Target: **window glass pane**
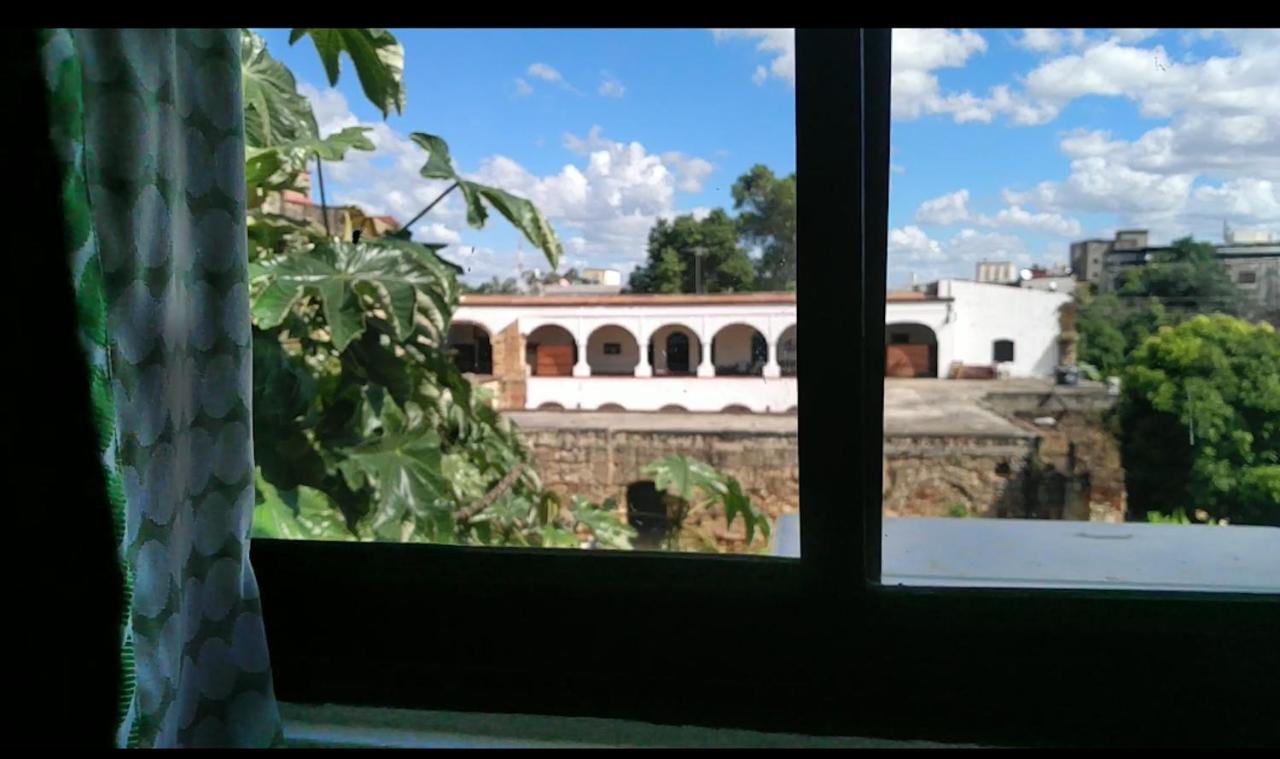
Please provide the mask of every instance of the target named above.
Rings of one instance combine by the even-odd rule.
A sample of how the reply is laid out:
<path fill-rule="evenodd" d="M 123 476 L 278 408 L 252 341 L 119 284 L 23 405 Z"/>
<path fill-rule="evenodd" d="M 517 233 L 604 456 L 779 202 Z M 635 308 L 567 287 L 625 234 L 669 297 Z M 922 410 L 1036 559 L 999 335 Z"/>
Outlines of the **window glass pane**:
<path fill-rule="evenodd" d="M 260 136 L 245 158 L 254 197 L 250 223 L 255 281 L 255 448 L 261 474 L 254 534 L 277 537 L 459 543 L 473 545 L 775 554 L 778 535 L 795 536 L 798 505 L 794 39 L 788 30 L 390 30 L 390 36 L 365 35 L 372 46 L 403 46 L 403 76 L 366 77 L 369 60 L 344 58 L 336 87 L 309 41 L 291 44 L 289 30 L 259 29 L 247 40 L 267 45 L 261 68 L 279 82 L 291 71 L 298 92 L 270 99 L 265 126 L 251 102 L 246 116 Z M 321 141 L 305 134 L 312 115 Z"/>
<path fill-rule="evenodd" d="M 1076 29 L 989 30 L 907 29 L 894 31 L 886 323 L 885 456 L 883 579 L 888 584 L 970 584 L 1280 591 L 1280 339 L 1280 162 L 1280 79 L 1278 30 Z"/>

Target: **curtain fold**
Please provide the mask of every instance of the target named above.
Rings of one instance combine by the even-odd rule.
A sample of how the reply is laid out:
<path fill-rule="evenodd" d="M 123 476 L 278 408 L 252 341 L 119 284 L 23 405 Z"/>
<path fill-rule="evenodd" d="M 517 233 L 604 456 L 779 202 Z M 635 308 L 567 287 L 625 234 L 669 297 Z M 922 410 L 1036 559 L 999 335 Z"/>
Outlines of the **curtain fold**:
<path fill-rule="evenodd" d="M 45 30 L 42 61 L 52 105 L 51 138 L 63 164 L 63 199 L 82 343 L 88 361 L 103 470 L 115 515 L 120 559 L 126 575 L 126 614 L 121 621 L 123 672 L 117 744 L 142 747 L 265 746 L 282 743 L 256 584 L 247 554 L 254 499 L 250 330 L 245 219 L 244 147 L 238 30 Z"/>

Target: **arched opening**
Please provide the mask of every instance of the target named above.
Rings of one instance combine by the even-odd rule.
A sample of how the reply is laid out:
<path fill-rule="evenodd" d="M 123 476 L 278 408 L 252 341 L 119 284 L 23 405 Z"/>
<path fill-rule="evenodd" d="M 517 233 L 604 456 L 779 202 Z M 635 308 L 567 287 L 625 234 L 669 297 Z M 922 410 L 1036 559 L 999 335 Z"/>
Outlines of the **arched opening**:
<path fill-rule="evenodd" d="M 751 409 L 746 406 L 739 404 L 732 404 L 722 409 L 721 413 L 732 414 L 749 414 L 753 413 Z"/>
<path fill-rule="evenodd" d="M 625 328 L 615 325 L 605 325 L 594 330 L 588 337 L 586 358 L 592 376 L 633 376 L 635 368 L 639 362 L 639 347 L 636 338 Z"/>
<path fill-rule="evenodd" d="M 662 406 L 659 410 L 659 412 L 666 413 L 687 413 L 687 409 L 677 404 L 669 404 Z"/>
<path fill-rule="evenodd" d="M 711 360 L 717 376 L 763 376 L 763 369 L 768 357 L 768 344 L 763 334 L 751 326 L 743 324 L 733 324 L 720 329 L 711 340 Z"/>
<path fill-rule="evenodd" d="M 622 405 L 615 403 L 607 403 L 598 407 L 596 410 L 603 412 L 623 412 L 626 410 Z"/>
<path fill-rule="evenodd" d="M 544 411 L 565 411 L 564 407 L 560 404 L 555 402 L 544 402 L 537 407 L 537 410 Z"/>
<path fill-rule="evenodd" d="M 797 376 L 797 326 L 793 324 L 787 327 L 780 335 L 776 349 L 777 362 L 782 376 Z"/>
<path fill-rule="evenodd" d="M 577 345 L 571 333 L 566 329 L 558 325 L 543 325 L 533 330 L 526 339 L 526 362 L 532 369 L 533 376 L 572 376 L 572 370 L 578 359 Z"/>
<path fill-rule="evenodd" d="M 1014 361 L 1014 341 L 1006 339 L 993 340 L 993 362 L 997 363 Z"/>
<path fill-rule="evenodd" d="M 938 377 L 937 356 L 937 340 L 934 331 L 925 325 L 913 323 L 898 323 L 886 325 L 886 377 Z"/>
<path fill-rule="evenodd" d="M 450 324 L 446 340 L 446 348 L 460 372 L 486 375 L 493 374 L 492 351 L 489 333 L 481 325 L 465 322 L 455 322 Z"/>
<path fill-rule="evenodd" d="M 663 325 L 653 332 L 648 343 L 648 357 L 654 376 L 691 376 L 696 372 L 696 368 L 701 361 L 701 344 L 695 332 L 681 324 Z"/>

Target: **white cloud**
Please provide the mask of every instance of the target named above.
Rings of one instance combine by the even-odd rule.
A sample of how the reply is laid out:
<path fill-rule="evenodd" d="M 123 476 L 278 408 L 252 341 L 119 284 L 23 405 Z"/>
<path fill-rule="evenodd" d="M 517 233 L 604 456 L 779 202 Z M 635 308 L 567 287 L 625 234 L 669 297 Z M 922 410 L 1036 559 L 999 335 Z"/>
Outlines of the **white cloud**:
<path fill-rule="evenodd" d="M 533 93 L 533 88 L 524 78 L 517 78 L 514 80 L 516 87 L 516 91 L 519 96 L 527 96 Z"/>
<path fill-rule="evenodd" d="M 905 227 L 889 230 L 887 239 L 888 245 L 888 253 L 890 261 L 901 260 L 916 262 L 942 262 L 947 258 L 938 242 L 930 238 L 922 229 L 914 225 L 910 225 Z"/>
<path fill-rule="evenodd" d="M 1026 28 L 1015 44 L 1030 51 L 1040 53 L 1055 53 L 1064 46 L 1077 47 L 1084 44 L 1087 39 L 1083 29 L 1060 29 Z"/>
<path fill-rule="evenodd" d="M 540 62 L 535 62 L 528 67 L 526 71 L 527 75 L 556 85 L 566 90 L 573 92 L 577 94 L 582 94 L 579 90 L 567 81 L 559 71 L 550 65 Z"/>
<path fill-rule="evenodd" d="M 1111 35 L 1123 42 L 1134 43 L 1143 41 L 1157 34 L 1159 30 L 1154 28 L 1115 28 L 1111 30 Z"/>
<path fill-rule="evenodd" d="M 549 82 L 555 83 L 564 82 L 563 78 L 560 72 L 553 67 L 543 63 L 533 63 L 528 67 L 527 72 L 529 75 Z"/>
<path fill-rule="evenodd" d="M 599 94 L 603 96 L 621 98 L 625 93 L 625 86 L 617 79 L 604 71 L 602 81 L 598 89 Z"/>
<path fill-rule="evenodd" d="M 745 39 L 757 41 L 756 50 L 772 57 L 768 67 L 758 65 L 752 78 L 757 85 L 761 85 L 771 77 L 783 80 L 793 87 L 795 83 L 795 42 L 794 29 L 711 29 L 715 42 L 733 39 Z"/>
<path fill-rule="evenodd" d="M 694 193 L 702 191 L 704 179 L 714 171 L 714 165 L 702 158 L 687 156 L 682 153 L 673 151 L 661 154 L 662 161 L 674 171 L 678 179 L 677 187 L 680 191 Z"/>
<path fill-rule="evenodd" d="M 952 224 L 969 218 L 967 204 L 969 197 L 969 192 L 966 188 L 923 202 L 915 214 L 915 219 L 918 223 L 944 225 Z"/>
<path fill-rule="evenodd" d="M 625 143 L 606 139 L 597 125 L 584 136 L 564 134 L 563 145 L 586 160 L 565 165 L 558 173 L 536 176 L 509 157 L 498 155 L 484 160 L 473 178 L 508 189 L 533 201 L 562 231 L 571 252 L 585 259 L 612 264 L 645 259 L 648 232 L 657 219 L 677 214 L 675 199 L 677 190 L 697 186 L 710 170 L 709 162 L 677 152 L 655 155 L 638 142 Z"/>
<path fill-rule="evenodd" d="M 974 222 L 985 227 L 1015 227 L 1067 237 L 1076 237 L 1081 234 L 1082 226 L 1078 220 L 1055 213 L 1029 211 L 1016 204 L 997 212 L 994 216 L 979 215 Z"/>

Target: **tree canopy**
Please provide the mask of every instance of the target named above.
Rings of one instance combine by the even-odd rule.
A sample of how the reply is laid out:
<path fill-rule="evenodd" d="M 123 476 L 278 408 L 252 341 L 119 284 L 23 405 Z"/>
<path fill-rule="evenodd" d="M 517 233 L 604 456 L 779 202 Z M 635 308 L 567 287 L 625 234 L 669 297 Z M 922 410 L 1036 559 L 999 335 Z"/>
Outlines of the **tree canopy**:
<path fill-rule="evenodd" d="M 1121 424 L 1121 446 L 1131 513 L 1204 511 L 1214 520 L 1280 526 L 1280 371 L 1280 335 L 1267 323 L 1252 324 L 1223 314 L 1196 316 L 1173 327 L 1164 326 L 1135 349 L 1123 376 L 1123 390 L 1118 410 Z"/>
<path fill-rule="evenodd" d="M 749 246 L 761 248 L 761 256 L 756 263 L 757 275 L 757 290 L 795 290 L 796 283 L 796 173 L 779 178 L 767 166 L 756 164 L 733 184 L 732 191 L 740 235 Z"/>
<path fill-rule="evenodd" d="M 701 255 L 701 291 L 708 293 L 741 292 L 755 289 L 755 268 L 745 249 L 740 245 L 737 222 L 722 209 L 715 209 L 700 221 L 691 215 L 681 215 L 672 220 L 659 219 L 649 234 L 647 263 L 632 272 L 628 286 L 633 292 L 650 293 L 691 293 L 697 291 L 698 267 L 696 256 Z"/>

